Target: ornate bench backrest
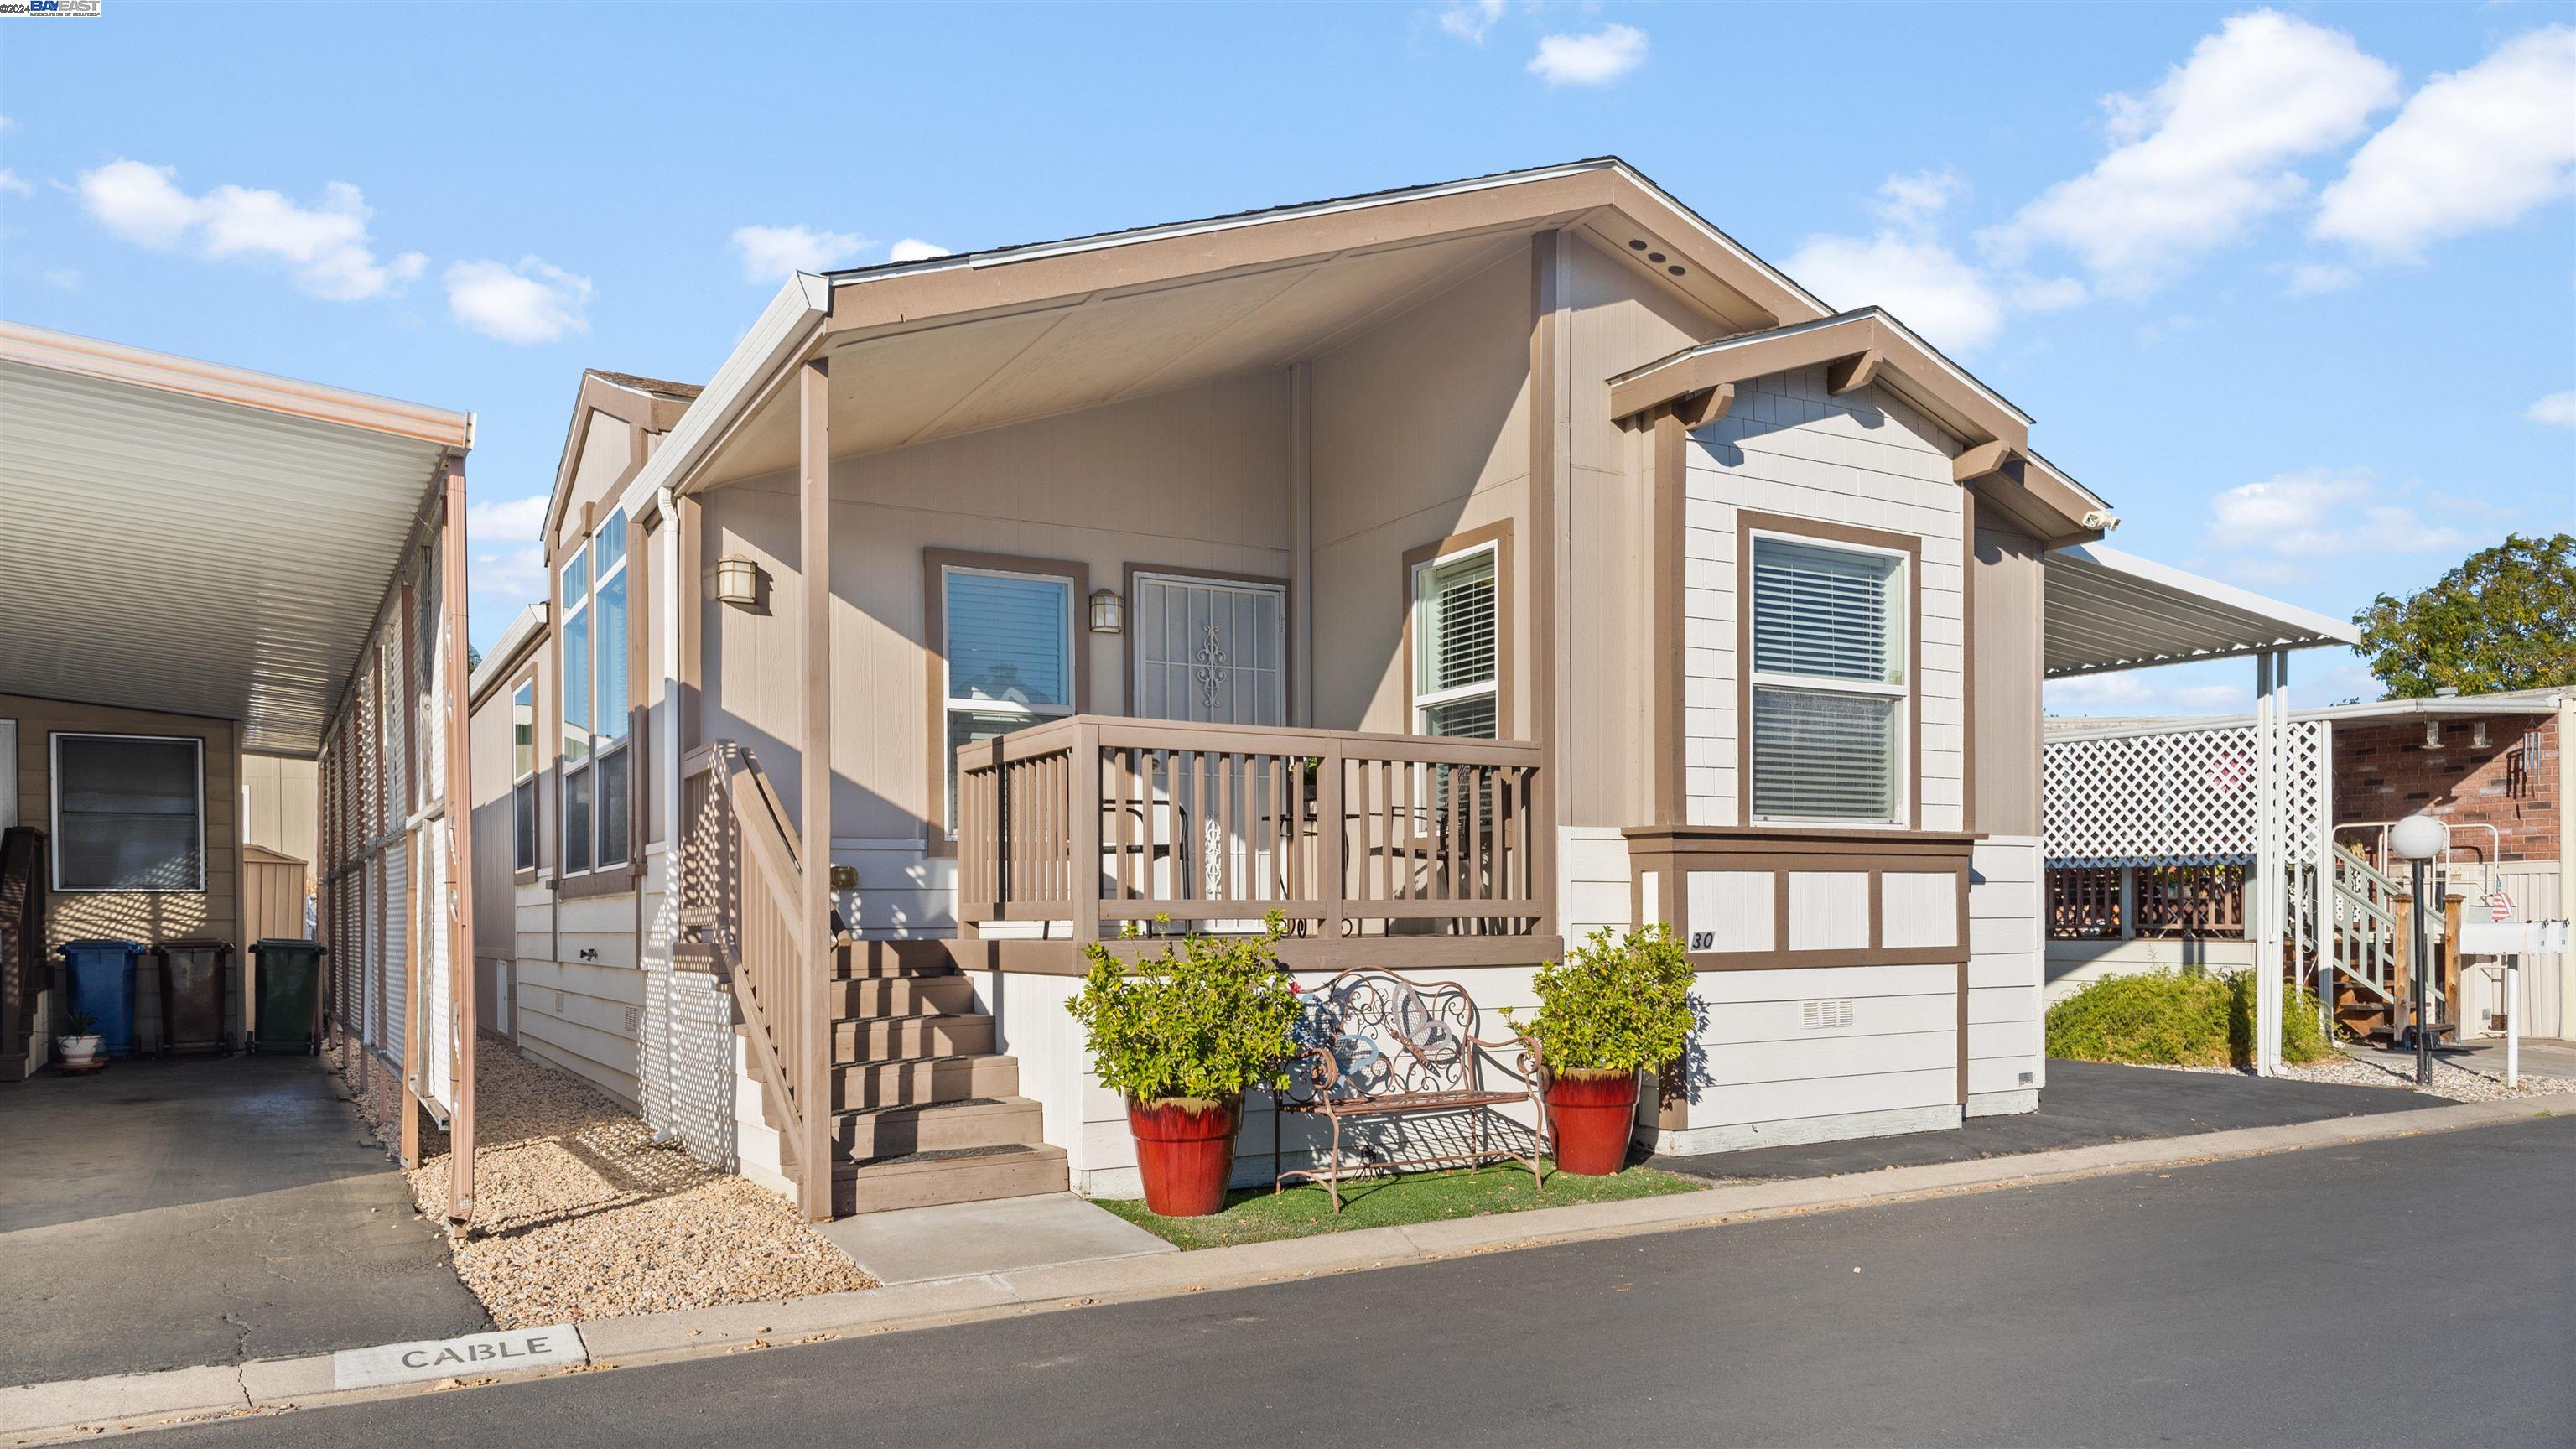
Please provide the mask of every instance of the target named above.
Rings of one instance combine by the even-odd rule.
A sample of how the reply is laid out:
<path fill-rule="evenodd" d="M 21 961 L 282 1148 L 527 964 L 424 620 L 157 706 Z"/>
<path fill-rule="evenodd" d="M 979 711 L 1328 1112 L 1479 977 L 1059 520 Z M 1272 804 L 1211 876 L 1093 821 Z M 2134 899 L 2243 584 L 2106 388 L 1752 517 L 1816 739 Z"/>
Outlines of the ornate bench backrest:
<path fill-rule="evenodd" d="M 1343 972 L 1305 995 L 1306 1011 L 1297 1028 L 1298 1045 L 1331 1056 L 1331 1071 L 1312 1058 L 1291 1076 L 1290 1099 L 1307 1102 L 1326 1095 L 1338 1099 L 1473 1090 L 1478 1086 L 1478 1008 L 1462 986 L 1454 982 L 1416 981 L 1377 968 Z"/>

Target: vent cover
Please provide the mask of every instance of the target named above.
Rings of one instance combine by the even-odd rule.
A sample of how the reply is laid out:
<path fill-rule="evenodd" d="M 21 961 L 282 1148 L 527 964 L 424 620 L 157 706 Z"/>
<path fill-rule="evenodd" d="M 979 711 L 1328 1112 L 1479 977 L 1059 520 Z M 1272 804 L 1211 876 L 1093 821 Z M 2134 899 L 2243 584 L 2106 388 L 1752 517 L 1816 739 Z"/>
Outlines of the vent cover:
<path fill-rule="evenodd" d="M 1808 1030 L 1847 1029 L 1855 1024 L 1855 1002 L 1851 999 L 1830 1000 L 1814 1000 L 1803 1003 L 1803 1027 Z"/>

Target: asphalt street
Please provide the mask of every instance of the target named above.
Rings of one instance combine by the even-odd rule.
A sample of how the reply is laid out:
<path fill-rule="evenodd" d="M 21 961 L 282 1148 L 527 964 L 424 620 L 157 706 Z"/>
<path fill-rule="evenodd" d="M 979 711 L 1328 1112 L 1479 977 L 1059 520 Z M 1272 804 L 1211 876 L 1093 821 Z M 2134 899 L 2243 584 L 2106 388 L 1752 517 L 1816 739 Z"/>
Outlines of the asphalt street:
<path fill-rule="evenodd" d="M 685 1445 L 1545 1445 L 1855 1444 L 2568 1445 L 2576 1442 L 2576 1259 L 2566 1232 L 2576 1188 L 2576 1117 L 2508 1126 L 1348 1275 L 1312 1281 L 422 1396 L 169 1431 L 169 1445 L 543 1444 L 555 1449 Z"/>

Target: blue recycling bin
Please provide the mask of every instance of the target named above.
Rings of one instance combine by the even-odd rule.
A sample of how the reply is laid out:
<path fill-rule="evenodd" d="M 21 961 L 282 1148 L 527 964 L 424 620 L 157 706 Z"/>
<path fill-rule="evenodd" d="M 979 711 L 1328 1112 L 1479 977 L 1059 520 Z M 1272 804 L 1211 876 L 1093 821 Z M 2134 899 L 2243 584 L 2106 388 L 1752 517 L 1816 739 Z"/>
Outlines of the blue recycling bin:
<path fill-rule="evenodd" d="M 132 1053 L 136 968 L 145 949 L 140 943 L 121 940 L 81 940 L 68 942 L 61 947 L 69 979 L 71 1011 L 93 1018 L 107 1056 L 122 1057 Z"/>

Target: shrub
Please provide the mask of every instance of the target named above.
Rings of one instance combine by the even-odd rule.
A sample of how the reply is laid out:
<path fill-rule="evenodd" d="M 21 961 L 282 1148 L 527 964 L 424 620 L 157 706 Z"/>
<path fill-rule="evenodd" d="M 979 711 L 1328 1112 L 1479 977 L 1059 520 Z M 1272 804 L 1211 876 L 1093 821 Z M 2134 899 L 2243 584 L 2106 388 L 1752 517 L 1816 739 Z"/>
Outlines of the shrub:
<path fill-rule="evenodd" d="M 2198 1066 L 2250 1065 L 2253 1054 L 2254 975 L 2250 972 L 2225 973 L 2159 971 L 2102 978 L 2048 1010 L 2046 1048 L 2049 1056 L 2106 1062 Z M 2283 982 L 2284 1059 L 2297 1064 L 2325 1059 L 2333 1052 L 2317 1025 L 2317 1001 L 2311 993 Z"/>
<path fill-rule="evenodd" d="M 1544 1063 L 1553 1071 L 1628 1071 L 1665 1065 L 1684 1056 L 1696 1025 L 1690 997 L 1695 974 L 1679 942 L 1659 922 L 1614 940 L 1607 928 L 1598 929 L 1563 961 L 1544 964 L 1533 978 L 1539 1010 L 1526 1024 L 1507 1008 L 1503 1014 L 1513 1027 L 1539 1042 Z"/>
<path fill-rule="evenodd" d="M 1067 1011 L 1085 1028 L 1094 1068 L 1104 1087 L 1138 1101 L 1231 1099 L 1252 1085 L 1285 1086 L 1284 1064 L 1295 1050 L 1290 1035 L 1302 1008 L 1293 982 L 1271 948 L 1286 931 L 1285 920 L 1273 912 L 1260 937 L 1217 937 L 1194 933 L 1166 945 L 1159 958 L 1127 966 L 1097 942 L 1084 947 L 1093 969 Z"/>

